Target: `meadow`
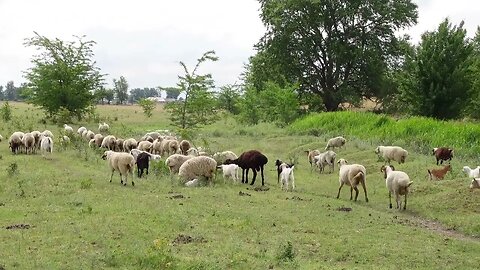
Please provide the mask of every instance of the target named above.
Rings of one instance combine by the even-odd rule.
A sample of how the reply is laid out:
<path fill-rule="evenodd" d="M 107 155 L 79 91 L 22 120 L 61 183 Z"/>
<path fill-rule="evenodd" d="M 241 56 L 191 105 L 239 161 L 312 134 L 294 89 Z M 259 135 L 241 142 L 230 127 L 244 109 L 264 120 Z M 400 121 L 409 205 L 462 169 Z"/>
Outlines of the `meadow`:
<path fill-rule="evenodd" d="M 209 147 L 210 151 L 231 150 L 238 154 L 249 149 L 259 149 L 269 158 L 266 170 L 266 189 L 254 189 L 262 183 L 257 179 L 255 186 L 223 181 L 219 173 L 213 187 L 184 188 L 161 167 L 151 171 L 147 179 L 135 179 L 135 186 L 120 186 L 118 173 L 109 183 L 109 172 L 100 150 L 88 149 L 87 142 L 76 140 L 70 145 L 61 147 L 58 141 L 62 128 L 43 121 L 39 110 L 22 103 L 12 103 L 14 120 L 0 123 L 0 133 L 6 139 L 0 143 L 0 269 L 348 269 L 478 269 L 480 249 L 480 190 L 468 190 L 469 180 L 460 169 L 465 165 L 476 166 L 479 161 L 468 154 L 452 159 L 453 172 L 447 175 L 445 180 L 433 182 L 426 178 L 426 169 L 435 167 L 435 159 L 425 151 L 425 143 L 418 147 L 407 139 L 393 141 L 405 147 L 410 153 L 406 163 L 395 167 L 408 173 L 413 182 L 406 212 L 388 208 L 388 195 L 380 168 L 382 164 L 373 151 L 382 138 L 376 138 L 374 128 L 369 129 L 370 137 L 355 129 L 362 126 L 351 122 L 337 130 L 329 129 L 331 123 L 316 124 L 314 129 L 296 123 L 285 129 L 264 123 L 254 126 L 243 126 L 227 115 L 216 123 L 198 130 L 193 141 L 197 146 Z M 367 169 L 367 187 L 370 202 L 366 203 L 361 191 L 357 202 L 349 201 L 349 187 L 343 187 L 339 200 L 335 198 L 338 190 L 338 172 L 321 174 L 311 169 L 304 152 L 308 149 L 323 149 L 329 136 L 344 134 L 348 139 L 347 146 L 337 151 L 337 156 L 353 163 L 362 163 Z M 120 137 L 141 137 L 144 133 L 158 129 L 172 129 L 161 106 L 157 106 L 151 119 L 146 118 L 138 106 L 97 106 L 98 120 L 110 123 L 111 133 Z M 54 154 L 47 159 L 39 155 L 11 154 L 6 140 L 13 131 L 41 130 L 50 129 L 56 136 Z M 291 192 L 281 191 L 276 179 L 274 163 L 277 158 L 295 162 L 296 191 Z M 92 122 L 71 123 L 75 129 L 82 125 L 96 132 L 98 123 Z"/>

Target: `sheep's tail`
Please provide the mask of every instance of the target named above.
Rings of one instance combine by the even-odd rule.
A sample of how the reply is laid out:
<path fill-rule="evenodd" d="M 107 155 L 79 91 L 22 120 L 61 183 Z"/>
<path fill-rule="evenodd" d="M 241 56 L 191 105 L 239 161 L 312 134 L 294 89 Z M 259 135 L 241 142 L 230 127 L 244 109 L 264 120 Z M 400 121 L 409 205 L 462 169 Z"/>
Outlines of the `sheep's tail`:
<path fill-rule="evenodd" d="M 364 180 L 365 179 L 365 175 L 363 171 L 361 171 L 357 173 L 353 178 L 353 179 L 357 179 L 360 178 L 360 180 Z"/>
<path fill-rule="evenodd" d="M 407 185 L 407 187 L 411 187 L 409 186 L 413 184 L 413 181 L 410 181 Z"/>
<path fill-rule="evenodd" d="M 429 179 L 432 180 L 433 178 L 432 174 L 430 170 L 431 169 L 427 169 Z"/>

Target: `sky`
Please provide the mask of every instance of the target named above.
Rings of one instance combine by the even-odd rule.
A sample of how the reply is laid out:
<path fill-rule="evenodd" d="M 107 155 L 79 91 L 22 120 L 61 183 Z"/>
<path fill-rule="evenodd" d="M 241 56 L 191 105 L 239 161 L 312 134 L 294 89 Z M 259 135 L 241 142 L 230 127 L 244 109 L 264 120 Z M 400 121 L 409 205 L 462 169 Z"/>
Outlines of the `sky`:
<path fill-rule="evenodd" d="M 178 61 L 182 61 L 192 69 L 197 60 L 205 51 L 214 50 L 219 58 L 218 62 L 206 63 L 201 66 L 200 73 L 211 73 L 217 86 L 240 82 L 239 78 L 249 57 L 255 53 L 254 45 L 264 34 L 265 29 L 260 19 L 259 3 L 255 0 L 140 0 L 134 1 L 116 0 L 84 0 L 80 1 L 50 0 L 0 0 L 0 85 L 6 85 L 8 81 L 14 81 L 16 86 L 25 81 L 22 74 L 31 66 L 30 59 L 36 50 L 23 45 L 25 38 L 33 37 L 35 31 L 46 37 L 72 41 L 74 36 L 86 35 L 85 40 L 93 40 L 97 43 L 93 48 L 97 65 L 106 75 L 106 83 L 111 87 L 113 78 L 126 77 L 130 88 L 159 87 L 175 86 L 183 71 Z M 418 42 L 422 33 L 426 31 L 433 31 L 447 16 L 454 25 L 464 20 L 468 35 L 473 36 L 477 27 L 480 23 L 480 3 L 470 0 L 413 0 L 418 6 L 419 17 L 417 25 L 403 31 L 409 34 L 414 42 Z"/>

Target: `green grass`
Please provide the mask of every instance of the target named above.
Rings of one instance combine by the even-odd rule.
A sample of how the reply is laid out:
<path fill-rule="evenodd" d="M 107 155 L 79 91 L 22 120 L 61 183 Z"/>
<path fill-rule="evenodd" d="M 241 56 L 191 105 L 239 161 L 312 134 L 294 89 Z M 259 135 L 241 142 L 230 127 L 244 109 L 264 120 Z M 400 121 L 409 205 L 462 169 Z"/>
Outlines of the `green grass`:
<path fill-rule="evenodd" d="M 361 192 L 357 203 L 349 201 L 349 189 L 344 187 L 339 199 L 335 199 L 338 188 L 338 170 L 331 174 L 320 174 L 310 169 L 303 150 L 324 147 L 327 136 L 298 135 L 270 124 L 243 127 L 228 117 L 198 131 L 194 143 L 213 150 L 231 150 L 237 153 L 251 149 L 259 149 L 270 158 L 266 170 L 267 191 L 255 191 L 250 186 L 223 181 L 219 174 L 213 187 L 186 188 L 178 185 L 175 179 L 162 173 L 141 180 L 135 179 L 136 186 L 121 187 L 118 173 L 111 184 L 106 163 L 100 157 L 100 151 L 88 150 L 82 143 L 78 146 L 57 147 L 50 160 L 37 155 L 12 155 L 5 140 L 0 145 L 0 265 L 7 269 L 304 269 L 477 269 L 480 250 L 480 190 L 468 191 L 468 180 L 460 171 L 463 164 L 474 164 L 477 160 L 456 158 L 452 161 L 453 171 L 444 181 L 431 182 L 426 179 L 426 168 L 433 167 L 434 158 L 412 151 L 406 163 L 396 167 L 407 172 L 414 182 L 406 212 L 388 208 L 388 197 L 383 179 L 379 171 L 381 163 L 373 152 L 375 145 L 370 140 L 350 139 L 345 149 L 337 151 L 339 157 L 365 165 L 367 169 L 367 185 L 370 202 L 366 204 Z M 107 120 L 114 135 L 139 137 L 149 130 L 171 128 L 161 107 L 157 107 L 152 118 L 146 119 L 138 106 L 100 106 L 98 110 L 100 117 Z M 63 127 L 41 124 L 40 112 L 25 104 L 12 103 L 14 120 L 25 130 L 49 128 L 57 136 Z M 282 192 L 276 182 L 276 173 L 273 164 L 276 158 L 295 160 L 296 192 Z M 18 128 L 11 124 L 0 123 L 0 133 L 5 137 Z M 434 221 L 444 229 L 451 229 L 455 234 L 427 228 L 421 224 L 432 226 Z M 29 224 L 30 229 L 5 229 L 8 225 Z M 82 124 L 95 131 L 98 123 L 73 123 L 74 128 Z M 352 212 L 337 211 L 342 207 L 351 207 Z M 240 190 L 252 196 L 239 196 Z M 20 118 L 27 114 L 31 116 L 21 122 Z"/>

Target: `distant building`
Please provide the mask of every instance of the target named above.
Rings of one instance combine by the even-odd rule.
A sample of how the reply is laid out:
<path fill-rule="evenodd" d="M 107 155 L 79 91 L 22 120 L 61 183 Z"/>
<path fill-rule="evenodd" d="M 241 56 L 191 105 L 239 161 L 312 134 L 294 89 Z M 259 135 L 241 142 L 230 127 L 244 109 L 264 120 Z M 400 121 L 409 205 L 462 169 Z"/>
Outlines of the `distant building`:
<path fill-rule="evenodd" d="M 165 98 L 161 97 L 149 97 L 145 99 L 147 100 L 154 101 L 158 103 L 164 103 L 166 102 Z"/>

